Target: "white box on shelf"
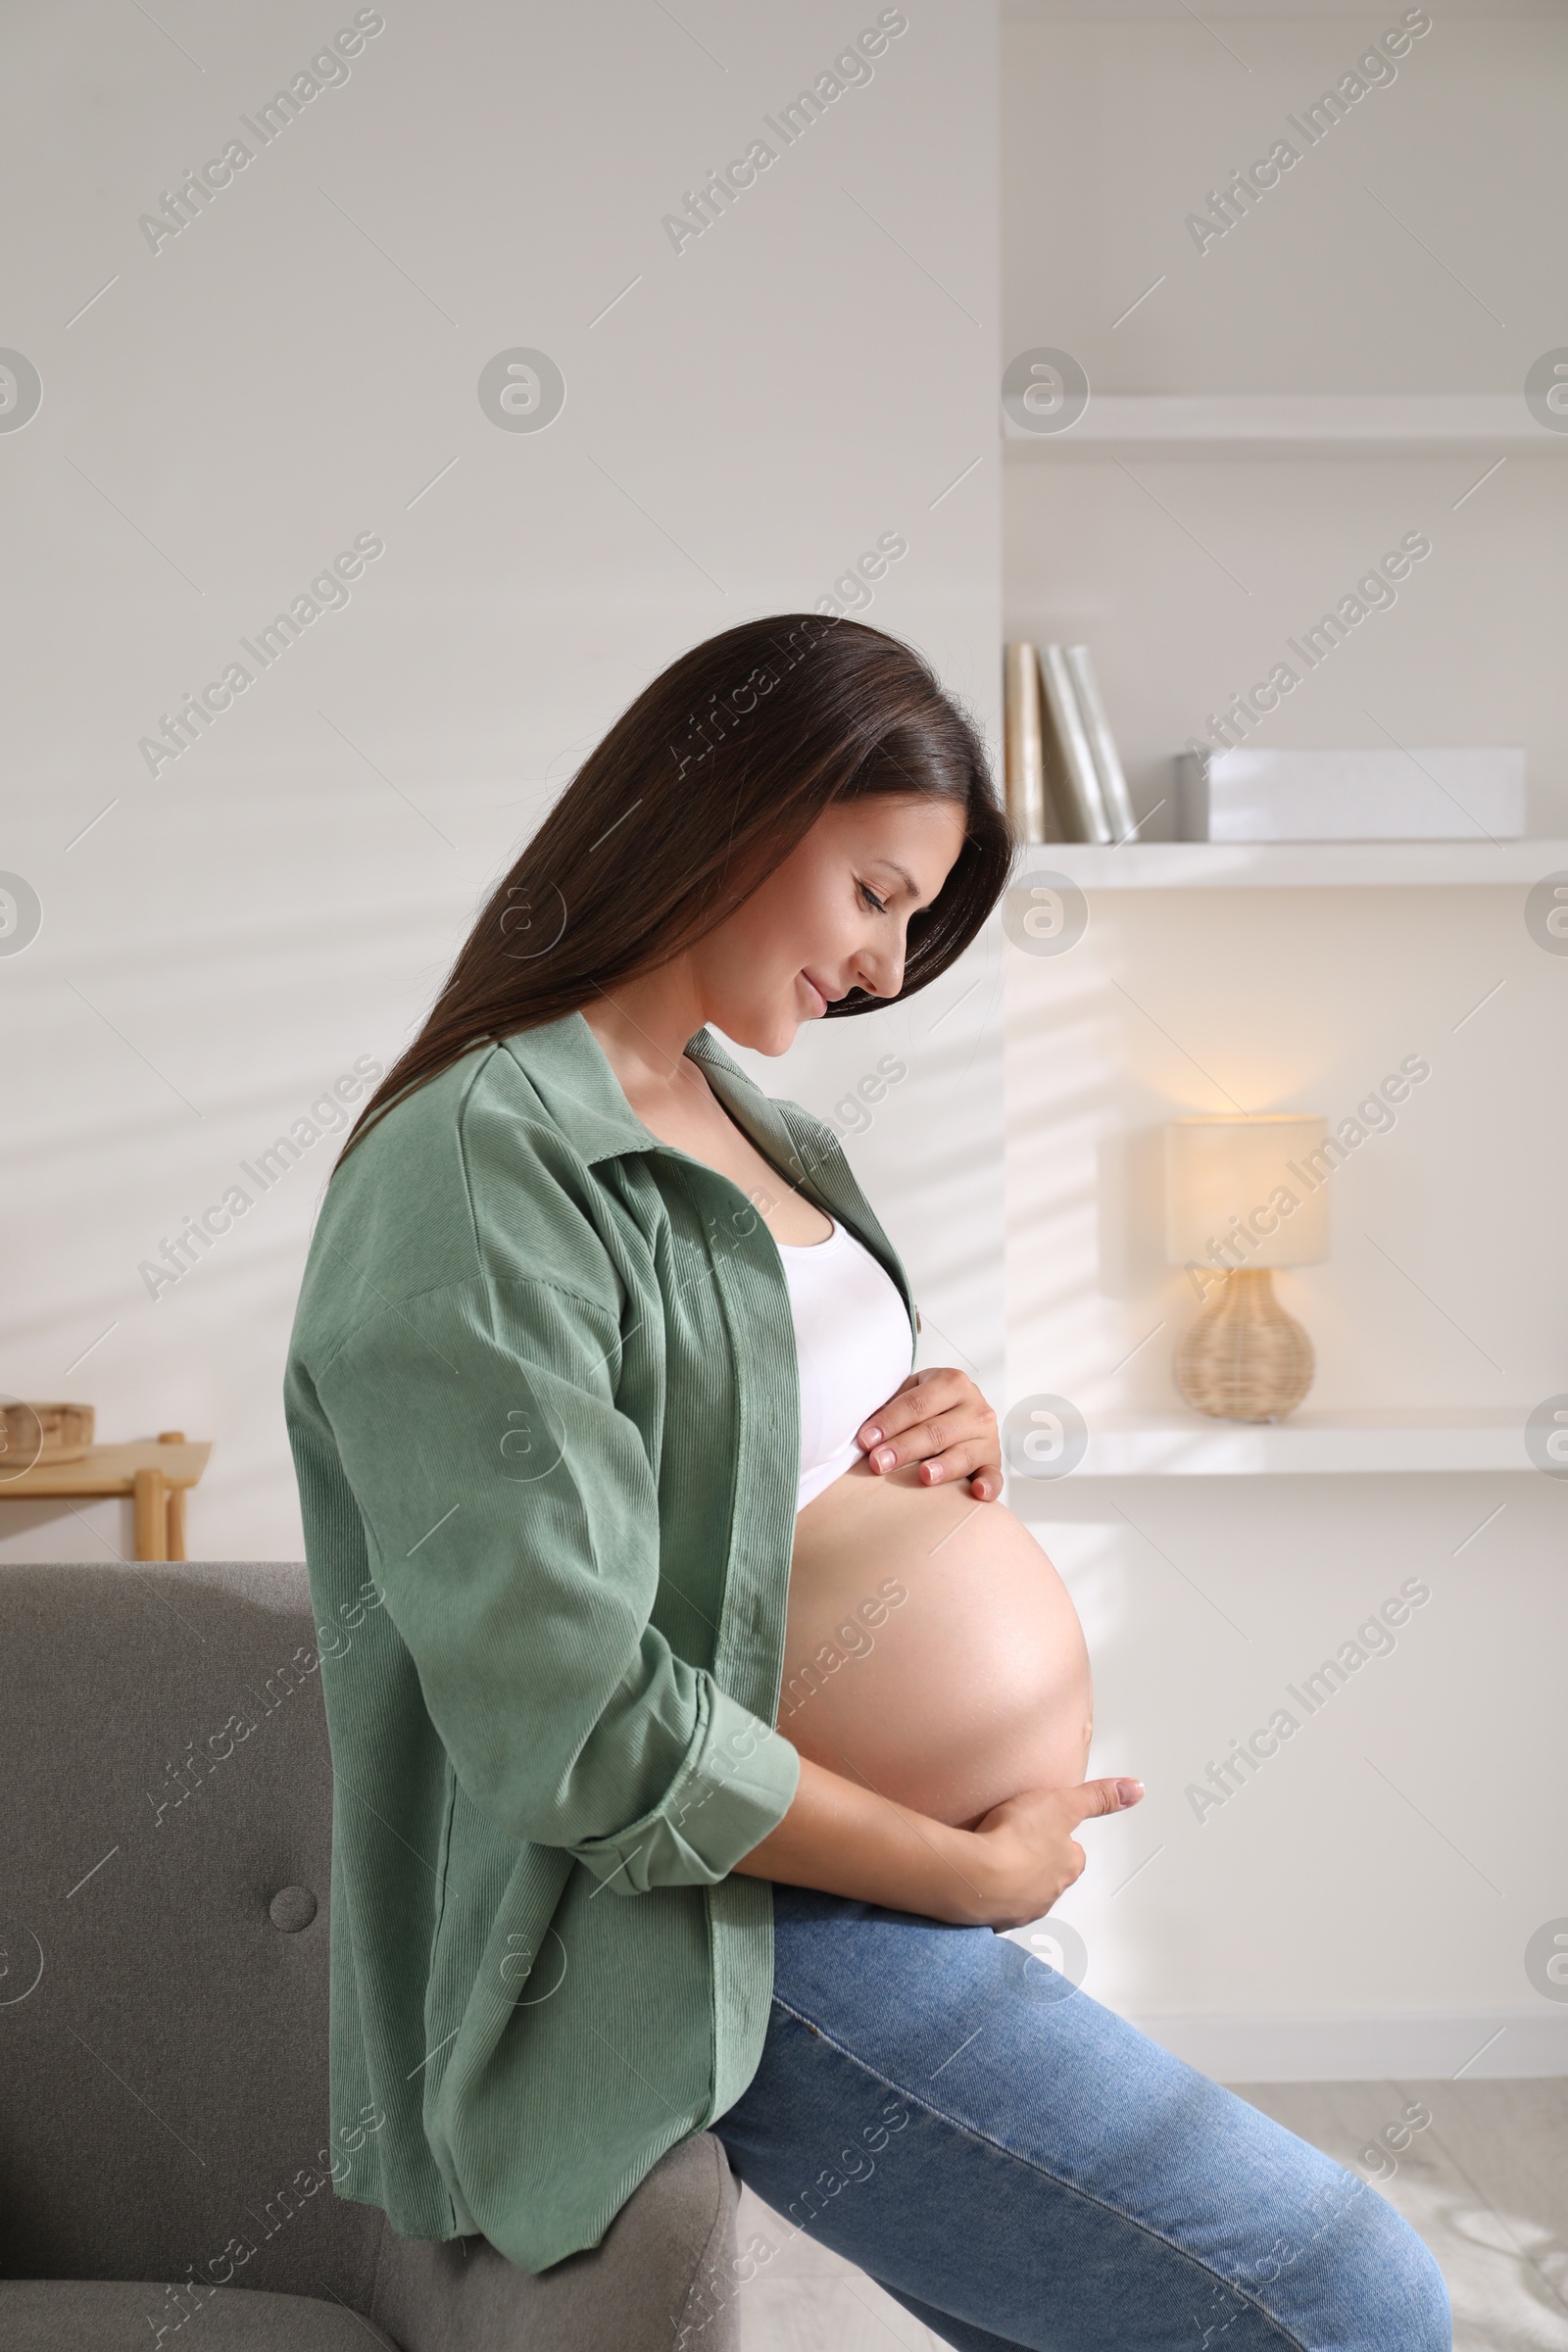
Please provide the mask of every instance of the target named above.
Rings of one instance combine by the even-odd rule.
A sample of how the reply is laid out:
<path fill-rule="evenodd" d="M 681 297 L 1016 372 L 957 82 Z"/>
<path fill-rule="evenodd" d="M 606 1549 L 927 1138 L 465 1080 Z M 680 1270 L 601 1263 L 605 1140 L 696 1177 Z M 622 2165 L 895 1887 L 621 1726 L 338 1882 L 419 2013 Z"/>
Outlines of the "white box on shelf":
<path fill-rule="evenodd" d="M 1525 752 L 1514 748 L 1368 750 L 1244 749 L 1178 757 L 1178 837 L 1183 840 L 1240 843 L 1431 840 L 1500 841 L 1524 837 Z"/>

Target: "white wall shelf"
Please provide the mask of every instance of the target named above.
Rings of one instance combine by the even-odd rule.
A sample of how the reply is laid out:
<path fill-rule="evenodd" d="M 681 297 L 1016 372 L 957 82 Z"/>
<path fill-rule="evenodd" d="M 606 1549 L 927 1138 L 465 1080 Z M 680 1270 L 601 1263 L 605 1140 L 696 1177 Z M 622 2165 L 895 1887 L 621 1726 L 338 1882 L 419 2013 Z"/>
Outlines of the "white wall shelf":
<path fill-rule="evenodd" d="M 1218 1422 L 1192 1412 L 1091 1418 L 1087 1452 L 1072 1476 L 1185 1476 L 1329 1473 L 1535 1472 L 1525 1447 L 1524 1429 L 1530 1406 L 1512 1408 L 1346 1413 L 1299 1411 L 1278 1425 Z M 1038 1482 L 1011 1481 L 1015 1500 Z"/>
<path fill-rule="evenodd" d="M 1063 843 L 1029 845 L 1014 879 L 1017 885 L 1046 870 L 1064 874 L 1084 890 L 1125 889 L 1468 885 L 1531 885 L 1554 871 L 1568 871 L 1568 840 L 1544 838 L 1498 842 L 1343 842 L 1297 844 L 1244 844 L 1131 841 L 1115 847 Z"/>
<path fill-rule="evenodd" d="M 1055 432 L 1031 432 L 1004 415 L 1004 443 L 1010 457 L 1103 451 L 1110 447 L 1182 448 L 1253 455 L 1320 450 L 1426 453 L 1464 448 L 1568 454 L 1568 435 L 1544 426 L 1529 410 L 1521 391 L 1492 393 L 1364 394 L 1099 394 L 1092 392 L 1086 410 L 1072 425 Z"/>

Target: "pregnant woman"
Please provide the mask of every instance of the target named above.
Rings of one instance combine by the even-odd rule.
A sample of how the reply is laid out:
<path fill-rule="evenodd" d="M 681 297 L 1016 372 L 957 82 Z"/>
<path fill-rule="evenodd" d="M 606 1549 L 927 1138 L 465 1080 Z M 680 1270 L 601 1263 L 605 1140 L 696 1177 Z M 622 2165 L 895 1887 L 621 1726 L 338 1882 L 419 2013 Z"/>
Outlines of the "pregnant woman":
<path fill-rule="evenodd" d="M 757 1088 L 711 1034 L 776 1057 L 806 1022 L 905 1001 L 949 971 L 1002 895 L 1013 849 L 974 729 L 913 652 L 861 624 L 797 615 L 740 625 L 680 658 L 622 712 L 484 906 L 425 1024 L 362 1112 L 321 1204 L 296 1319 L 285 1391 L 318 1620 L 338 1629 L 321 1662 L 335 1775 L 330 2082 L 333 2126 L 383 2115 L 350 2186 L 414 2238 L 477 2233 L 534 2272 L 593 2244 L 664 2150 L 710 2127 L 768 2207 L 866 2269 L 944 2343 L 1076 2352 L 1297 2346 L 1437 2352 L 1450 2341 L 1443 2282 L 1420 2241 L 1372 2188 L 1163 2051 L 997 1931 L 1040 1919 L 1084 1867 L 1077 1826 L 1139 1801 L 1136 1780 L 1085 1781 L 1093 1703 L 1083 1635 L 1061 1580 L 1004 1502 L 995 1415 L 957 1369 L 911 1369 L 919 1319 L 904 1268 L 824 1123 Z M 769 2257 L 772 2241 L 743 2251 L 729 2293 Z"/>

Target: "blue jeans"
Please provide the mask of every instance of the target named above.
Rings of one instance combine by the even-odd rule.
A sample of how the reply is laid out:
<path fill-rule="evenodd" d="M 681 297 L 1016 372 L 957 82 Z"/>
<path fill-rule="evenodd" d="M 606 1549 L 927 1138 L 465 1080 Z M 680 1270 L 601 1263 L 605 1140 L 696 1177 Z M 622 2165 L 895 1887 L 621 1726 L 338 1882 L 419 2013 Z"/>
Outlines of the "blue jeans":
<path fill-rule="evenodd" d="M 1443 2278 L 1420 2238 L 1371 2187 L 1261 2113 L 1170 2055 L 1024 1949 L 987 1929 L 959 1929 L 819 1892 L 775 1886 L 775 1984 L 763 2057 L 749 2089 L 713 2126 L 738 2176 L 776 2213 L 864 2270 L 944 2342 L 973 2352 L 1027 2345 L 1041 2352 L 1279 2352 L 1280 2346 L 1357 2352 L 1449 2352 L 1452 2327 Z M 743 2247 L 742 2278 L 768 2253 Z"/>

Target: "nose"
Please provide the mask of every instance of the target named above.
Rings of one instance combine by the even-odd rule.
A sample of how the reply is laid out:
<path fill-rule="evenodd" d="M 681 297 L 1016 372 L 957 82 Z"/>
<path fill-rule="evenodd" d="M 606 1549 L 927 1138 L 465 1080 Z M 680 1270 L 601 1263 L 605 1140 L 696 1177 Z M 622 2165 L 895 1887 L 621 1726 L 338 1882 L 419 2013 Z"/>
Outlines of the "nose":
<path fill-rule="evenodd" d="M 865 949 L 856 957 L 853 985 L 858 985 L 872 995 L 891 998 L 897 996 L 902 986 L 905 961 L 905 948 L 902 939 L 896 951 L 879 952 L 873 949 Z"/>

